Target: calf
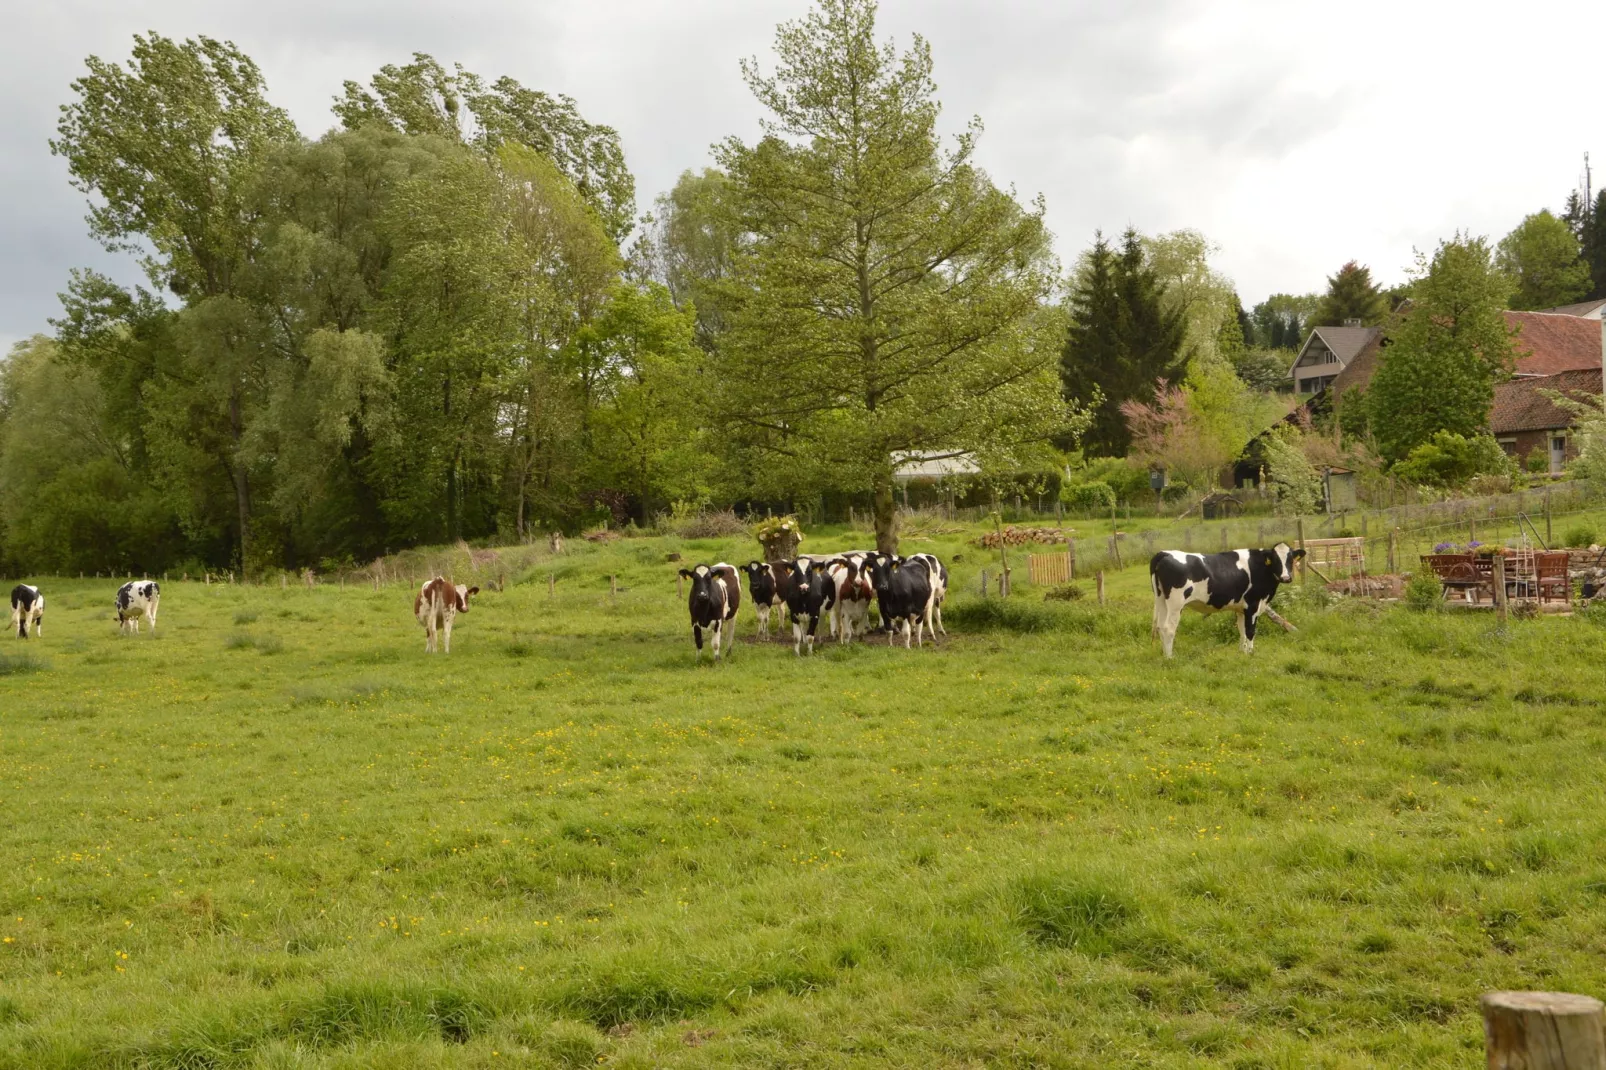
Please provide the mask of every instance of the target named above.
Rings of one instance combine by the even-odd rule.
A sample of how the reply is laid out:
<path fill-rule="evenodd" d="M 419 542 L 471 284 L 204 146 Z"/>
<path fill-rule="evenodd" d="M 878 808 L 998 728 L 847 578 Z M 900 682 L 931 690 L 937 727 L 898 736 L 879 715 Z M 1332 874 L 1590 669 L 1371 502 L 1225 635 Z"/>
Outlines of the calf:
<path fill-rule="evenodd" d="M 149 623 L 153 634 L 156 627 L 160 590 L 157 581 L 130 581 L 119 588 L 114 602 L 121 632 L 138 634 L 140 629 L 139 619 L 142 614 Z"/>
<path fill-rule="evenodd" d="M 749 594 L 755 606 L 759 627 L 759 635 L 765 641 L 769 641 L 771 637 L 769 618 L 771 607 L 785 605 L 779 589 L 779 578 L 776 573 L 780 566 L 774 566 L 758 561 L 751 561 L 739 570 L 747 575 Z"/>
<path fill-rule="evenodd" d="M 691 582 L 688 605 L 696 650 L 696 657 L 700 659 L 703 643 L 703 629 L 711 629 L 713 658 L 716 663 L 721 659 L 722 638 L 726 635 L 725 623 L 735 621 L 740 602 L 740 580 L 738 571 L 731 565 L 722 562 L 712 565 L 698 564 L 692 569 L 681 569 L 678 574 Z M 734 643 L 734 632 L 729 635 L 730 642 Z"/>
<path fill-rule="evenodd" d="M 29 624 L 33 625 L 35 638 L 42 634 L 42 618 L 46 600 L 36 587 L 20 583 L 12 590 L 11 599 L 13 626 L 17 628 L 19 639 L 27 639 Z"/>
<path fill-rule="evenodd" d="M 1155 598 L 1153 613 L 1153 634 L 1160 636 L 1164 657 L 1172 657 L 1174 640 L 1183 608 L 1208 613 L 1230 608 L 1237 616 L 1243 653 L 1252 653 L 1258 616 L 1267 609 L 1281 583 L 1291 582 L 1294 563 L 1306 553 L 1281 541 L 1270 549 L 1239 549 L 1209 555 L 1166 550 L 1155 554 L 1150 563 L 1151 582 Z"/>
<path fill-rule="evenodd" d="M 415 601 L 415 616 L 426 631 L 426 653 L 435 653 L 439 634 L 444 652 L 449 654 L 452 628 L 456 615 L 468 612 L 470 598 L 480 592 L 477 586 L 454 585 L 445 578 L 438 576 L 423 583 Z"/>
<path fill-rule="evenodd" d="M 806 633 L 808 650 L 812 654 L 817 626 L 821 615 L 831 610 L 834 605 L 836 588 L 827 571 L 826 561 L 821 560 L 800 559 L 791 563 L 786 593 L 786 599 L 792 622 L 794 641 L 794 653 L 801 656 Z"/>
<path fill-rule="evenodd" d="M 931 577 L 933 588 L 932 621 L 934 638 L 939 630 L 945 637 L 947 633 L 941 619 L 941 609 L 946 597 L 946 590 L 949 576 L 946 569 L 935 555 L 926 553 L 918 553 L 910 556 L 907 560 L 925 562 Z"/>
<path fill-rule="evenodd" d="M 934 599 L 933 573 L 927 560 L 906 560 L 879 553 L 868 557 L 865 567 L 875 591 L 883 625 L 889 629 L 889 646 L 894 642 L 900 625 L 904 636 L 906 649 L 910 647 L 911 629 L 913 629 L 915 644 L 923 646 L 923 631 L 931 628 L 931 617 Z"/>
<path fill-rule="evenodd" d="M 868 633 L 869 607 L 875 596 L 873 585 L 862 570 L 869 553 L 852 553 L 837 557 L 825 563 L 827 573 L 834 585 L 834 606 L 830 620 L 832 633 L 836 635 L 841 643 L 851 643 L 854 633 Z"/>

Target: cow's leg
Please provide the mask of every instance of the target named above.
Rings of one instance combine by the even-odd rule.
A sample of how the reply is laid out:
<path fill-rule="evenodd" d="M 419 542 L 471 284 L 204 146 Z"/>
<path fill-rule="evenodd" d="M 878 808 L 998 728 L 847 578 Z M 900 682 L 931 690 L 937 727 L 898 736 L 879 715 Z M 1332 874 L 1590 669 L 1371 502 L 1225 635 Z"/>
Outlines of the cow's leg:
<path fill-rule="evenodd" d="M 1152 616 L 1151 639 L 1160 637 L 1164 623 L 1169 611 L 1168 602 L 1156 589 L 1154 597 Z"/>
<path fill-rule="evenodd" d="M 770 637 L 769 632 L 769 608 L 767 605 L 757 604 L 756 609 L 758 624 L 758 633 L 761 640 L 768 641 Z"/>
<path fill-rule="evenodd" d="M 34 634 L 36 638 L 42 636 L 42 612 L 35 617 L 34 624 Z"/>
<path fill-rule="evenodd" d="M 807 646 L 810 656 L 813 653 L 818 623 L 821 616 L 817 611 L 809 615 L 807 631 Z"/>
<path fill-rule="evenodd" d="M 1182 614 L 1182 601 L 1179 592 L 1174 592 L 1166 601 L 1164 618 L 1160 626 L 1160 638 L 1164 657 L 1169 658 L 1173 656 L 1174 639 Z"/>
<path fill-rule="evenodd" d="M 153 635 L 156 629 L 159 598 L 153 599 L 148 603 L 147 615 Z"/>
<path fill-rule="evenodd" d="M 1253 654 L 1254 644 L 1257 626 L 1257 620 L 1263 604 L 1255 604 L 1240 615 L 1240 629 L 1242 640 L 1242 649 L 1245 654 Z"/>
<path fill-rule="evenodd" d="M 26 639 L 28 626 L 27 620 L 19 604 L 19 606 L 13 608 L 12 621 L 13 627 L 17 629 L 19 638 Z"/>
<path fill-rule="evenodd" d="M 443 639 L 444 651 L 442 652 L 449 654 L 450 650 L 451 633 L 455 619 L 455 609 L 449 608 L 445 611 L 444 618 Z"/>
<path fill-rule="evenodd" d="M 1247 654 L 1252 652 L 1252 641 L 1249 637 L 1249 614 L 1243 609 L 1237 609 L 1236 613 L 1238 629 L 1240 633 L 1240 646 L 1243 653 Z"/>
<path fill-rule="evenodd" d="M 940 631 L 943 636 L 947 635 L 946 630 L 942 622 L 941 610 L 942 604 L 940 600 L 936 602 L 933 613 L 936 629 Z"/>
<path fill-rule="evenodd" d="M 695 649 L 694 654 L 694 661 L 699 660 L 703 645 L 702 628 L 697 624 L 693 622 L 692 629 Z"/>
<path fill-rule="evenodd" d="M 801 657 L 803 635 L 805 626 L 801 617 L 793 613 L 792 618 L 792 627 L 794 638 L 794 654 Z"/>

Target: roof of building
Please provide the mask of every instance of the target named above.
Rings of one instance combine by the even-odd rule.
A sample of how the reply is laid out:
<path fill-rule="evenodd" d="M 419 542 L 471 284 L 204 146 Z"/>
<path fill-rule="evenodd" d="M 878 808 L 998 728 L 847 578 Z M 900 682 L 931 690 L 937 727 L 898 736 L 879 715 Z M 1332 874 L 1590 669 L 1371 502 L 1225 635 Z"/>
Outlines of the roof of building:
<path fill-rule="evenodd" d="M 1341 399 L 1345 392 L 1354 388 L 1365 390 L 1375 372 L 1379 354 L 1386 341 L 1380 328 L 1357 353 L 1350 359 L 1331 385 L 1330 389 L 1333 397 Z"/>
<path fill-rule="evenodd" d="M 1517 375 L 1552 375 L 1566 371 L 1590 368 L 1599 369 L 1602 364 L 1602 327 L 1600 321 L 1560 313 L 1507 311 L 1503 313 L 1509 325 L 1519 330 L 1513 342 L 1518 355 L 1516 370 Z"/>
<path fill-rule="evenodd" d="M 1600 320 L 1606 312 L 1606 298 L 1603 298 L 1541 310 L 1545 313 L 1595 319 Z"/>
<path fill-rule="evenodd" d="M 1578 419 L 1573 413 L 1555 404 L 1544 392 L 1551 391 L 1570 397 L 1585 395 L 1600 396 L 1602 392 L 1602 372 L 1596 368 L 1566 371 L 1547 376 L 1512 379 L 1496 386 L 1490 421 L 1491 430 L 1498 435 L 1525 431 L 1558 429 L 1572 426 Z"/>
<path fill-rule="evenodd" d="M 912 452 L 902 457 L 894 472 L 894 480 L 927 479 L 938 479 L 962 475 L 971 475 L 979 473 L 981 468 L 970 454 L 949 455 L 934 453 Z"/>
<path fill-rule="evenodd" d="M 1328 350 L 1332 352 L 1341 364 L 1346 365 L 1374 338 L 1382 332 L 1380 327 L 1319 326 L 1313 328 L 1298 352 L 1290 370 L 1290 375 L 1314 339 L 1320 338 Z"/>

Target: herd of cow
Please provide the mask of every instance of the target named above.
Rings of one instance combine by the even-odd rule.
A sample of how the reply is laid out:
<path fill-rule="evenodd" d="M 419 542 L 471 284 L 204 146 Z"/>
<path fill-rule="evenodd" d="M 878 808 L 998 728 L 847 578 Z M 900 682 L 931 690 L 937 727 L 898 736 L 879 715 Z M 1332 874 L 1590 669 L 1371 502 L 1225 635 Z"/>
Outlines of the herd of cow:
<path fill-rule="evenodd" d="M 700 657 L 705 629 L 710 635 L 714 660 L 734 641 L 734 624 L 742 599 L 742 576 L 746 574 L 748 591 L 757 611 L 760 638 L 770 639 L 769 612 L 778 608 L 791 620 L 795 654 L 812 653 L 819 620 L 826 617 L 830 633 L 843 643 L 851 643 L 855 635 L 868 635 L 871 602 L 878 607 L 881 629 L 888 634 L 890 645 L 901 632 L 905 646 L 922 645 L 925 632 L 946 634 L 940 612 L 947 595 L 948 571 L 934 554 L 921 553 L 903 557 L 872 551 L 849 551 L 831 555 L 803 555 L 794 560 L 768 563 L 753 561 L 738 568 L 727 563 L 703 564 L 678 572 L 690 585 L 688 604 L 695 647 Z"/>
<path fill-rule="evenodd" d="M 742 599 L 743 575 L 757 611 L 760 638 L 770 639 L 770 611 L 778 607 L 791 619 L 794 653 L 812 652 L 820 618 L 827 618 L 830 633 L 844 643 L 871 632 L 869 610 L 873 601 L 890 646 L 901 633 L 906 648 L 922 644 L 925 632 L 946 635 L 941 613 L 948 591 L 949 572 L 934 554 L 919 553 L 904 557 L 873 551 L 851 551 L 830 555 L 803 555 L 794 560 L 772 563 L 753 561 L 739 568 L 723 562 L 680 569 L 679 575 L 690 583 L 688 606 L 697 657 L 702 654 L 704 631 L 709 631 L 715 662 L 734 640 L 734 625 Z M 1161 550 L 1149 562 L 1154 600 L 1152 630 L 1169 659 L 1183 609 L 1235 612 L 1244 653 L 1252 653 L 1258 617 L 1267 612 L 1280 584 L 1292 581 L 1294 565 L 1305 552 L 1282 542 L 1269 549 L 1242 549 L 1209 554 Z M 453 622 L 480 590 L 437 577 L 424 582 L 414 600 L 414 615 L 426 630 L 426 652 L 434 652 L 438 643 L 449 654 Z M 138 634 L 141 615 L 155 631 L 160 590 L 155 580 L 125 582 L 118 590 L 113 604 L 121 632 Z M 21 639 L 41 636 L 45 597 L 36 585 L 18 584 L 12 591 L 12 624 Z"/>
<path fill-rule="evenodd" d="M 760 637 L 768 640 L 770 609 L 781 607 L 792 621 L 794 653 L 812 652 L 818 623 L 823 614 L 841 643 L 850 643 L 855 634 L 869 634 L 869 605 L 874 601 L 890 645 L 901 632 L 905 647 L 922 644 L 923 632 L 947 634 L 940 617 L 948 586 L 948 572 L 936 556 L 924 553 L 903 557 L 872 551 L 853 551 L 827 556 L 804 556 L 780 563 L 751 562 L 738 568 L 727 563 L 703 564 L 679 572 L 690 584 L 688 607 L 696 652 L 700 658 L 705 630 L 709 632 L 715 661 L 734 639 L 732 632 L 742 598 L 742 574 L 757 611 Z M 1267 612 L 1280 584 L 1292 581 L 1294 565 L 1305 552 L 1281 542 L 1269 549 L 1242 549 L 1213 554 L 1161 550 L 1150 561 L 1150 578 L 1154 599 L 1152 633 L 1160 639 L 1164 656 L 1172 657 L 1174 639 L 1184 608 L 1204 612 L 1230 610 L 1236 614 L 1243 652 L 1252 653 L 1259 615 Z"/>

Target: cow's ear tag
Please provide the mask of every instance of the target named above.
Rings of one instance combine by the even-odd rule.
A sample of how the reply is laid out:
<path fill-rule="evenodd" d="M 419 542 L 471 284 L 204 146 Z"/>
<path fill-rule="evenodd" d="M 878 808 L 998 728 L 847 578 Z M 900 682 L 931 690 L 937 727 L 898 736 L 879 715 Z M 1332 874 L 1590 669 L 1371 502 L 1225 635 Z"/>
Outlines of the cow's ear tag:
<path fill-rule="evenodd" d="M 1271 556 L 1267 556 L 1265 563 L 1269 566 L 1274 564 L 1273 558 Z"/>

